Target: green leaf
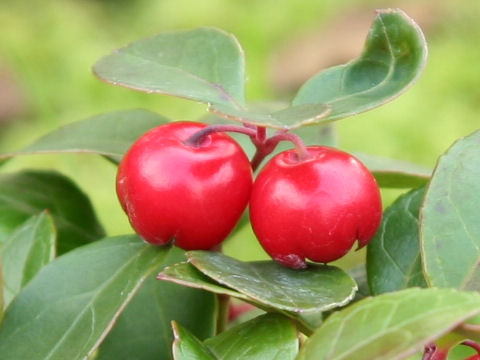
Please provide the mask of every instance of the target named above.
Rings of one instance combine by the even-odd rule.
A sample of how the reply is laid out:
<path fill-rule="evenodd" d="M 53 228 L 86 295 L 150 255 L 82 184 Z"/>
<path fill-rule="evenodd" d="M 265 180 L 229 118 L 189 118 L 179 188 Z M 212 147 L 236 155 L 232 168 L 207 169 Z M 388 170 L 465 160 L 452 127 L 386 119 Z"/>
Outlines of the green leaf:
<path fill-rule="evenodd" d="M 470 135 L 457 141 L 439 160 L 426 193 L 421 215 L 420 233 L 422 253 L 427 281 L 431 286 L 442 287 L 452 287 L 462 289 L 480 290 L 480 222 L 478 218 L 480 207 L 480 181 L 480 130 Z"/>
<path fill-rule="evenodd" d="M 222 105 L 211 105 L 208 110 L 216 115 L 227 119 L 240 122 L 244 124 L 256 125 L 258 126 L 274 128 L 282 130 L 289 130 L 298 128 L 304 126 L 318 123 L 330 113 L 330 108 L 322 104 L 302 104 L 271 113 L 260 113 L 252 112 L 246 109 L 240 109 Z"/>
<path fill-rule="evenodd" d="M 297 360 L 320 360 L 324 359 L 335 360 L 345 359 L 366 360 L 392 360 L 403 359 L 423 349 L 424 345 L 438 338 L 469 318 L 480 312 L 480 294 L 471 292 L 460 292 L 453 289 L 422 289 L 414 288 L 364 299 L 355 304 L 331 315 L 320 328 L 319 327 L 303 346 Z"/>
<path fill-rule="evenodd" d="M 199 251 L 189 251 L 187 256 L 192 264 L 203 273 L 221 284 L 237 291 L 247 296 L 256 302 L 276 309 L 299 313 L 315 313 L 344 305 L 352 299 L 357 288 L 355 282 L 344 272 L 338 268 L 331 266 L 310 264 L 306 270 L 296 270 L 285 267 L 272 261 L 244 262 L 239 261 L 217 252 Z"/>
<path fill-rule="evenodd" d="M 21 172 L 0 174 L 0 244 L 21 224 L 30 217 L 48 209 L 54 220 L 58 233 L 57 244 L 57 252 L 61 254 L 81 245 L 94 241 L 104 236 L 104 231 L 97 219 L 88 197 L 68 178 L 54 171 L 26 170 Z"/>
<path fill-rule="evenodd" d="M 172 282 L 178 284 L 198 289 L 202 289 L 217 294 L 231 296 L 252 304 L 261 309 L 268 311 L 274 311 L 279 312 L 295 321 L 299 327 L 300 330 L 308 334 L 312 332 L 322 320 L 322 308 L 308 312 L 300 311 L 289 311 L 277 306 L 277 303 L 271 301 L 269 302 L 262 298 L 253 298 L 243 293 L 222 285 L 202 273 L 189 263 L 183 262 L 167 267 L 158 275 L 158 279 Z"/>
<path fill-rule="evenodd" d="M 164 268 L 158 275 L 156 279 L 169 281 L 181 285 L 205 290 L 213 293 L 230 296 L 249 301 L 252 301 L 248 296 L 229 288 L 222 286 L 204 274 L 188 262 L 180 262 Z"/>
<path fill-rule="evenodd" d="M 426 282 L 423 275 L 419 246 L 419 211 L 425 191 L 424 187 L 410 191 L 397 199 L 384 213 L 381 226 L 375 237 L 371 241 L 367 248 L 367 266 L 369 286 L 374 295 L 416 286 L 426 287 Z"/>
<path fill-rule="evenodd" d="M 427 47 L 425 39 L 419 27 L 401 10 L 388 9 L 378 11 L 367 38 L 362 55 L 353 61 L 346 64 L 325 70 L 306 82 L 299 91 L 293 101 L 293 105 L 312 104 L 327 104 L 331 109 L 331 113 L 320 121 L 324 122 L 336 120 L 368 110 L 388 102 L 409 88 L 419 77 L 426 63 Z"/>
<path fill-rule="evenodd" d="M 387 188 L 410 188 L 419 187 L 426 184 L 429 181 L 432 171 L 421 166 L 404 161 L 393 159 L 367 154 L 358 153 L 353 154 L 371 171 L 380 187 Z"/>
<path fill-rule="evenodd" d="M 3 289 L 4 285 L 3 276 L 3 266 L 1 256 L 0 258 L 0 328 L 3 319 L 4 309 L 4 300 Z"/>
<path fill-rule="evenodd" d="M 56 235 L 53 220 L 45 211 L 40 214 L 33 216 L 17 228 L 11 236 L 4 243 L 0 253 L 3 266 L 3 276 L 4 306 L 6 307 L 14 297 L 18 295 L 21 290 L 42 268 L 53 260 L 55 256 Z"/>
<path fill-rule="evenodd" d="M 84 120 L 68 124 L 40 138 L 24 148 L 20 150 L 12 152 L 0 154 L 0 159 L 22 155 L 52 153 L 93 153 L 103 155 L 117 163 L 120 162 L 123 155 L 133 143 L 136 140 L 147 131 L 168 121 L 167 119 L 159 115 L 149 111 L 138 109 L 134 110 L 121 111 L 98 115 Z"/>
<path fill-rule="evenodd" d="M 204 342 L 216 357 L 217 359 L 228 360 L 294 360 L 298 352 L 299 343 L 295 327 L 289 320 L 280 314 L 271 313 L 259 316 L 251 320 L 233 327 L 226 331 Z"/>
<path fill-rule="evenodd" d="M 83 359 L 92 354 L 110 329 L 115 320 L 147 276 L 151 276 L 153 272 L 163 260 L 170 248 L 164 247 L 155 247 L 145 244 L 137 236 L 125 236 L 105 239 L 76 249 L 58 258 L 42 269 L 13 301 L 6 312 L 0 334 L 0 353 L 4 358 L 13 359 L 45 360 Z"/>
<path fill-rule="evenodd" d="M 96 360 L 137 359 L 147 360 L 152 359 L 171 359 L 171 344 L 174 339 L 170 327 L 171 320 L 176 320 L 188 328 L 196 337 L 203 339 L 213 336 L 215 329 L 216 317 L 215 319 L 216 305 L 214 294 L 178 285 L 156 280 L 154 276 L 149 276 L 117 320 L 115 326 L 100 346 Z M 166 256 L 160 267 L 155 270 L 155 274 L 167 265 L 185 260 L 184 252 L 177 248 L 172 248 Z"/>
<path fill-rule="evenodd" d="M 126 47 L 122 48 L 99 60 L 94 66 L 94 73 L 101 79 L 107 82 L 145 92 L 168 94 L 202 102 L 214 104 L 221 104 L 235 108 L 242 107 L 244 100 L 245 75 L 243 52 L 236 39 L 231 35 L 217 29 L 204 27 L 191 30 L 163 33 L 153 37 L 134 42 Z"/>
<path fill-rule="evenodd" d="M 202 342 L 186 329 L 179 325 L 176 321 L 172 321 L 172 327 L 174 334 L 175 339 L 172 347 L 174 360 L 215 360 L 217 359 Z"/>

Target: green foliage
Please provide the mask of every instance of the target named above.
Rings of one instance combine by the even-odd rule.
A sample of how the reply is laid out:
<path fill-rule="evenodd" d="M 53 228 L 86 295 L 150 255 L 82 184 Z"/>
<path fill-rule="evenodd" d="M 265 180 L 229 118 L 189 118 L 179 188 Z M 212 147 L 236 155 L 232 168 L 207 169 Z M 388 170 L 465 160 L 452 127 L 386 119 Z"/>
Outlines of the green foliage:
<path fill-rule="evenodd" d="M 396 291 L 415 286 L 425 287 L 426 283 L 422 271 L 422 266 L 419 248 L 419 238 L 418 234 L 419 220 L 419 211 L 425 191 L 424 187 L 409 192 L 396 200 L 384 213 L 381 226 L 375 238 L 372 239 L 367 248 L 367 265 L 369 284 L 372 293 L 376 295 L 391 291 Z"/>
<path fill-rule="evenodd" d="M 124 154 L 134 141 L 144 133 L 152 128 L 168 121 L 167 119 L 150 111 L 142 110 L 127 110 L 94 116 L 94 117 L 81 121 L 66 125 L 42 137 L 20 150 L 8 153 L 0 154 L 0 160 L 22 155 L 52 153 L 91 153 L 103 155 L 112 161 L 118 164 Z"/>
<path fill-rule="evenodd" d="M 347 64 L 329 69 L 312 78 L 300 89 L 293 102 L 294 105 L 316 103 L 321 103 L 329 105 L 333 111 L 323 120 L 329 121 L 356 114 L 382 104 L 397 96 L 417 80 L 426 63 L 427 50 L 425 40 L 421 31 L 413 21 L 400 10 L 378 10 L 377 16 L 370 30 L 362 55 L 357 59 Z"/>
<path fill-rule="evenodd" d="M 55 229 L 52 217 L 46 212 L 42 212 L 41 214 L 33 216 L 15 230 L 5 241 L 1 249 L 1 263 L 5 276 L 3 279 L 3 289 L 4 305 L 6 308 L 13 298 L 18 295 L 21 290 L 43 267 L 54 259 L 56 250 L 56 236 Z"/>
<path fill-rule="evenodd" d="M 156 248 L 143 244 L 135 235 L 105 239 L 74 250 L 47 265 L 11 303 L 5 315 L 0 335 L 0 354 L 6 358 L 15 359 L 80 359 L 92 354 L 105 336 L 115 320 L 146 278 L 160 265 L 168 252 L 168 248 Z M 25 346 L 25 338 L 29 339 L 28 346 Z"/>
<path fill-rule="evenodd" d="M 31 216 L 35 215 L 48 208 L 56 224 L 58 234 L 57 247 L 57 252 L 61 254 L 77 247 L 96 240 L 104 236 L 104 232 L 95 215 L 89 199 L 70 179 L 54 171 L 42 171 L 26 170 L 21 172 L 0 174 L 0 244 L 22 223 Z"/>
<path fill-rule="evenodd" d="M 136 358 L 144 360 L 153 359 L 158 359 L 159 354 L 163 354 L 164 358 L 170 357 L 173 334 L 170 328 L 170 322 L 174 320 L 180 322 L 190 330 L 197 338 L 204 339 L 214 335 L 215 327 L 215 299 L 213 294 L 174 284 L 159 281 L 153 276 L 149 276 L 118 318 L 113 329 L 107 336 L 100 347 L 96 359 L 101 360 L 128 358 Z M 185 260 L 184 252 L 177 248 L 172 248 L 166 255 L 159 267 L 153 271 L 153 275 L 162 270 L 165 266 Z"/>
<path fill-rule="evenodd" d="M 67 177 L 54 171 L 29 170 L 0 174 L 0 316 L 0 358 L 11 359 L 217 359 L 403 359 L 422 351 L 425 345 L 452 335 L 456 344 L 467 336 L 479 340 L 478 319 L 469 320 L 480 312 L 480 295 L 464 290 L 479 290 L 478 271 L 478 173 L 480 168 L 479 131 L 455 143 L 439 161 L 434 172 L 408 162 L 367 154 L 357 154 L 373 173 L 381 187 L 411 189 L 385 210 L 382 226 L 368 247 L 366 262 L 354 267 L 309 264 L 306 270 L 290 270 L 271 261 L 238 261 L 219 252 L 195 251 L 186 252 L 172 246 L 154 247 L 131 235 L 103 238 L 104 233 L 88 197 Z M 264 109 L 247 103 L 243 50 L 234 36 L 211 27 L 165 33 L 132 43 L 99 60 L 93 68 L 98 77 L 110 83 L 150 93 L 167 94 L 209 104 L 209 122 L 231 120 L 278 135 L 291 130 L 308 144 L 339 145 L 332 125 L 315 126 L 372 109 L 400 95 L 414 83 L 423 71 L 427 52 L 425 40 L 418 26 L 400 10 L 378 10 L 361 56 L 348 63 L 325 70 L 304 83 L 290 105 Z M 127 110 L 99 115 L 56 129 L 23 148 L 0 154 L 0 162 L 22 155 L 48 153 L 90 153 L 101 155 L 117 165 L 130 145 L 145 131 L 170 120 L 147 110 Z M 268 312 L 224 330 L 227 307 L 225 299 L 231 296 Z M 239 142 L 251 158 L 256 150 L 249 138 L 238 134 Z M 300 344 L 298 330 L 306 340 Z"/>
<path fill-rule="evenodd" d="M 233 360 L 294 360 L 298 351 L 298 339 L 294 326 L 285 318 L 276 314 L 265 314 L 238 325 L 214 337 L 207 339 L 202 343 L 177 323 L 172 323 L 176 339 L 173 346 L 174 360 L 212 360 L 216 359 Z"/>
<path fill-rule="evenodd" d="M 480 272 L 478 261 L 480 254 L 480 223 L 477 218 L 479 201 L 476 195 L 480 193 L 480 186 L 478 181 L 480 170 L 480 152 L 479 148 L 480 132 L 477 131 L 469 136 L 459 140 L 440 158 L 426 193 L 423 207 L 421 213 L 422 218 L 420 228 L 422 253 L 427 281 L 431 286 L 442 287 L 453 287 L 461 289 L 480 290 L 479 276 Z"/>
<path fill-rule="evenodd" d="M 422 349 L 425 344 L 450 330 L 463 321 L 476 314 L 480 311 L 480 295 L 476 293 L 461 292 L 451 289 L 418 289 L 414 288 L 387 294 L 363 300 L 341 312 L 331 315 L 328 319 L 309 339 L 301 351 L 298 360 L 347 359 L 369 360 L 374 359 L 403 359 Z"/>
<path fill-rule="evenodd" d="M 231 35 L 219 30 L 211 28 L 199 28 L 194 30 L 177 32 L 163 33 L 154 37 L 138 41 L 103 58 L 94 65 L 94 73 L 102 79 L 111 83 L 142 91 L 164 93 L 212 104 L 225 104 L 232 107 L 240 106 L 245 103 L 244 88 L 244 61 L 242 51 L 236 39 Z"/>

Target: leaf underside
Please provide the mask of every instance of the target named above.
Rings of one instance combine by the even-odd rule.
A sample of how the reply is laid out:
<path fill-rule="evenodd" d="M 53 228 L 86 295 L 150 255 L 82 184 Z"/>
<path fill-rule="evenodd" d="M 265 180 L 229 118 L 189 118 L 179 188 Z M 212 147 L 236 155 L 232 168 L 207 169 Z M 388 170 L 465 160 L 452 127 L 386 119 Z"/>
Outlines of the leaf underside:
<path fill-rule="evenodd" d="M 425 39 L 419 27 L 403 11 L 396 9 L 389 9 L 378 11 L 367 38 L 362 55 L 358 58 L 349 63 L 325 70 L 306 82 L 301 88 L 293 100 L 293 105 L 319 103 L 328 105 L 331 109 L 330 113 L 320 121 L 324 122 L 335 120 L 360 113 L 372 109 L 389 101 L 401 94 L 415 82 L 423 71 L 426 62 L 427 52 L 427 47 Z"/>
<path fill-rule="evenodd" d="M 162 93 L 211 104 L 221 104 L 236 108 L 241 107 L 244 103 L 244 91 L 245 83 L 243 51 L 235 38 L 231 35 L 219 29 L 203 27 L 191 30 L 163 33 L 153 37 L 137 41 L 106 56 L 98 61 L 93 68 L 94 73 L 101 79 L 110 83 L 150 93 Z"/>
<path fill-rule="evenodd" d="M 0 159 L 6 159 L 17 156 L 22 155 L 53 153 L 90 153 L 102 155 L 114 162 L 119 163 L 124 154 L 128 149 L 139 137 L 152 128 L 167 122 L 169 120 L 150 111 L 139 109 L 120 111 L 94 116 L 90 118 L 65 125 L 47 134 L 20 150 L 0 154 Z"/>

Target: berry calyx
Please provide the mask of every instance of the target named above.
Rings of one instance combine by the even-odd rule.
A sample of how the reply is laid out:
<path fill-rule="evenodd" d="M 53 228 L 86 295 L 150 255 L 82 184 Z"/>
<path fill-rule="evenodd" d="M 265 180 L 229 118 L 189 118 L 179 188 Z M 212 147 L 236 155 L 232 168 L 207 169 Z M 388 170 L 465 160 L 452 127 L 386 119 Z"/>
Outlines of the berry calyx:
<path fill-rule="evenodd" d="M 159 126 L 146 133 L 133 144 L 121 162 L 117 174 L 116 187 L 119 200 L 135 231 L 145 240 L 153 244 L 160 245 L 172 243 L 186 250 L 201 249 L 210 249 L 224 240 L 235 226 L 248 203 L 252 185 L 252 171 L 249 161 L 242 148 L 228 135 L 221 133 L 212 133 L 203 137 L 201 142 L 193 146 L 185 142 L 192 135 L 205 128 L 205 124 L 184 121 L 170 123 Z"/>
<path fill-rule="evenodd" d="M 254 183 L 250 203 L 250 217 L 253 230 L 264 249 L 278 262 L 292 268 L 305 268 L 307 258 L 316 262 L 327 263 L 338 259 L 346 254 L 358 239 L 359 248 L 366 245 L 376 232 L 381 221 L 382 207 L 379 189 L 373 176 L 361 162 L 349 154 L 332 148 L 321 146 L 307 146 L 309 157 L 300 160 L 296 150 L 289 150 L 276 155 L 261 171 Z"/>

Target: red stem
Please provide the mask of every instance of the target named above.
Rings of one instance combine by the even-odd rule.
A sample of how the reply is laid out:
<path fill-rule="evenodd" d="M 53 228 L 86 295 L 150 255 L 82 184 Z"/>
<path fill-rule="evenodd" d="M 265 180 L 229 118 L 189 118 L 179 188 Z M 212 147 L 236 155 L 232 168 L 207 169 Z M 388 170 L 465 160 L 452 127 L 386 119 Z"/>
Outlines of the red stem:
<path fill-rule="evenodd" d="M 236 125 L 210 125 L 200 130 L 189 137 L 184 143 L 191 146 L 195 147 L 199 147 L 203 141 L 205 137 L 213 133 L 220 132 L 233 132 L 242 133 L 254 138 L 257 136 L 257 130 L 255 129 L 245 127 Z"/>
<path fill-rule="evenodd" d="M 470 347 L 477 351 L 477 352 L 480 356 L 480 344 L 472 340 L 466 340 L 462 342 L 462 345 L 465 345 Z"/>
<path fill-rule="evenodd" d="M 294 134 L 283 131 L 279 131 L 271 137 L 267 139 L 267 132 L 265 127 L 251 125 L 246 123 L 245 126 L 231 125 L 210 125 L 200 130 L 189 137 L 184 143 L 194 147 L 199 147 L 207 135 L 217 132 L 233 132 L 242 133 L 249 136 L 256 147 L 256 152 L 250 163 L 254 172 L 269 153 L 272 153 L 280 141 L 289 141 L 294 144 L 298 155 L 298 160 L 301 161 L 310 157 L 308 150 L 300 137 Z"/>

